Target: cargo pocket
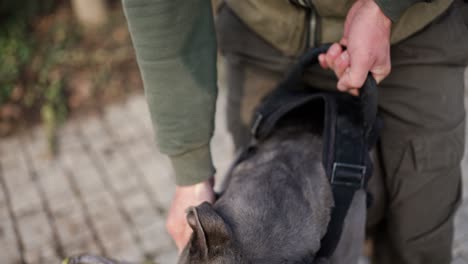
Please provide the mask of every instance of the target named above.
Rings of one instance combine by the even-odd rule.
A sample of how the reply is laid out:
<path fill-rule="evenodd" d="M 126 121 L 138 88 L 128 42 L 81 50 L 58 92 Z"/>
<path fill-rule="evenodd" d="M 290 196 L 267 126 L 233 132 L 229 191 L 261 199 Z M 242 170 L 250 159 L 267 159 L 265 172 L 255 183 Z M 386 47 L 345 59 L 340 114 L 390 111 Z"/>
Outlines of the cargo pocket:
<path fill-rule="evenodd" d="M 414 155 L 414 164 L 415 174 L 405 184 L 412 186 L 411 191 L 407 193 L 399 209 L 401 214 L 402 223 L 408 223 L 408 229 L 403 228 L 403 236 L 409 250 L 424 251 L 429 254 L 430 250 L 442 250 L 441 258 L 445 250 L 450 252 L 453 228 L 453 217 L 462 198 L 460 165 L 464 151 L 464 122 L 462 122 L 454 129 L 447 132 L 415 138 L 411 143 Z M 427 263 L 443 263 L 428 261 Z M 404 219 L 406 216 L 414 219 Z"/>
<path fill-rule="evenodd" d="M 429 176 L 450 170 L 459 166 L 464 152 L 464 131 L 465 133 L 464 122 L 461 122 L 456 128 L 450 131 L 427 136 L 422 136 L 417 138 L 412 141 L 415 157 L 415 164 L 417 172 L 421 174 L 426 174 Z"/>
<path fill-rule="evenodd" d="M 386 181 L 389 187 L 391 207 L 396 206 L 405 201 L 437 177 L 447 177 L 455 171 L 459 169 L 464 150 L 464 122 L 461 122 L 456 128 L 449 131 L 435 134 L 415 137 L 409 141 L 401 155 L 401 159 L 398 164 L 392 177 Z"/>
<path fill-rule="evenodd" d="M 464 142 L 465 122 L 461 122 L 456 128 L 449 131 L 430 135 L 419 136 L 412 139 L 403 154 L 401 163 L 398 168 L 393 181 L 397 183 L 394 187 L 392 200 L 392 204 L 396 203 L 399 204 L 405 202 L 420 191 L 425 192 L 427 187 L 432 185 L 435 182 L 444 179 L 444 183 L 455 182 L 459 180 L 454 178 L 460 177 L 460 166 L 464 151 Z"/>

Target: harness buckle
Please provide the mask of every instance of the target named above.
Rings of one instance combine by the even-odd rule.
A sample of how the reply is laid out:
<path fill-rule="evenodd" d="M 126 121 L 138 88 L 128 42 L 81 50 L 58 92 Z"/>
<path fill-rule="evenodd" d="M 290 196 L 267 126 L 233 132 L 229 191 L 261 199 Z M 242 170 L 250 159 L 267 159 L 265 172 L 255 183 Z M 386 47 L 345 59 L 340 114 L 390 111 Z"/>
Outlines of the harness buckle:
<path fill-rule="evenodd" d="M 351 187 L 359 189 L 364 188 L 365 184 L 366 174 L 366 170 L 367 170 L 366 166 L 344 163 L 334 162 L 333 167 L 331 178 L 331 185 L 339 185 Z"/>

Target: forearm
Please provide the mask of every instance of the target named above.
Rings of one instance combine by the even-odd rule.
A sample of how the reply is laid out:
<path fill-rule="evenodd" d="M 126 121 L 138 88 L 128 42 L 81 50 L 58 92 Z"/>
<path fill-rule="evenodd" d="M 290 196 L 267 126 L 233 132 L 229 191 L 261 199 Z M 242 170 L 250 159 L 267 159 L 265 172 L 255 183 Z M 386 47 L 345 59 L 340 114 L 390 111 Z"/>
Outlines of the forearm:
<path fill-rule="evenodd" d="M 209 149 L 209 142 L 213 132 L 216 95 L 216 44 L 211 5 L 210 1 L 202 0 L 123 0 L 124 8 L 143 80 L 152 120 L 156 132 L 158 144 L 162 152 L 170 156 L 176 172 L 177 183 L 181 185 L 189 185 L 211 177 L 214 172 Z"/>

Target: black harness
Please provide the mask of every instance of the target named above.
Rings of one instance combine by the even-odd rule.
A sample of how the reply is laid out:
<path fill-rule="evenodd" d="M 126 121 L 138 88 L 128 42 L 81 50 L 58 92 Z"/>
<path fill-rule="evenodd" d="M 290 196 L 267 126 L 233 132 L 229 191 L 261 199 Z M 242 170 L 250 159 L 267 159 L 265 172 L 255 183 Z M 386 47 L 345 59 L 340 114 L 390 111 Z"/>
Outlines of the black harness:
<path fill-rule="evenodd" d="M 308 67 L 318 63 L 318 55 L 327 51 L 330 45 L 325 45 L 317 48 L 308 50 L 304 55 L 299 58 L 298 62 L 292 69 L 285 80 L 270 94 L 266 97 L 256 111 L 251 130 L 254 138 L 258 141 L 263 140 L 271 135 L 284 116 L 296 109 L 311 104 L 323 105 L 324 120 L 323 125 L 323 164 L 331 185 L 335 203 L 326 235 L 322 239 L 321 247 L 315 258 L 329 258 L 335 250 L 341 236 L 345 218 L 356 191 L 365 189 L 373 171 L 373 167 L 369 152 L 377 139 L 378 124 L 377 119 L 377 91 L 376 82 L 369 73 L 364 85 L 360 90 L 360 96 L 356 97 L 340 92 L 328 92 L 308 86 L 303 80 L 303 74 Z"/>

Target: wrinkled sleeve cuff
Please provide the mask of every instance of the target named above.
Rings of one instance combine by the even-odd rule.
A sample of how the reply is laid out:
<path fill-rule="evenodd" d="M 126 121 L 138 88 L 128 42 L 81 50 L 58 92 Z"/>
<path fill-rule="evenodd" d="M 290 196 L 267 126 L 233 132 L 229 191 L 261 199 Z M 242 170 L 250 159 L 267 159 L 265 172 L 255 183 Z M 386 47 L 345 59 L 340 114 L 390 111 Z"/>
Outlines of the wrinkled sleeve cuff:
<path fill-rule="evenodd" d="M 380 8 L 384 14 L 392 20 L 392 22 L 397 22 L 399 19 L 408 8 L 415 4 L 419 2 L 426 2 L 428 1 L 420 0 L 374 0 L 376 3 Z"/>
<path fill-rule="evenodd" d="M 194 150 L 189 151 L 179 155 L 173 155 L 169 156 L 173 167 L 175 171 L 176 180 L 176 184 L 180 186 L 184 186 L 191 185 L 199 183 L 208 179 L 214 175 L 215 171 L 213 164 L 210 150 L 209 145 L 205 145 L 201 147 Z"/>

